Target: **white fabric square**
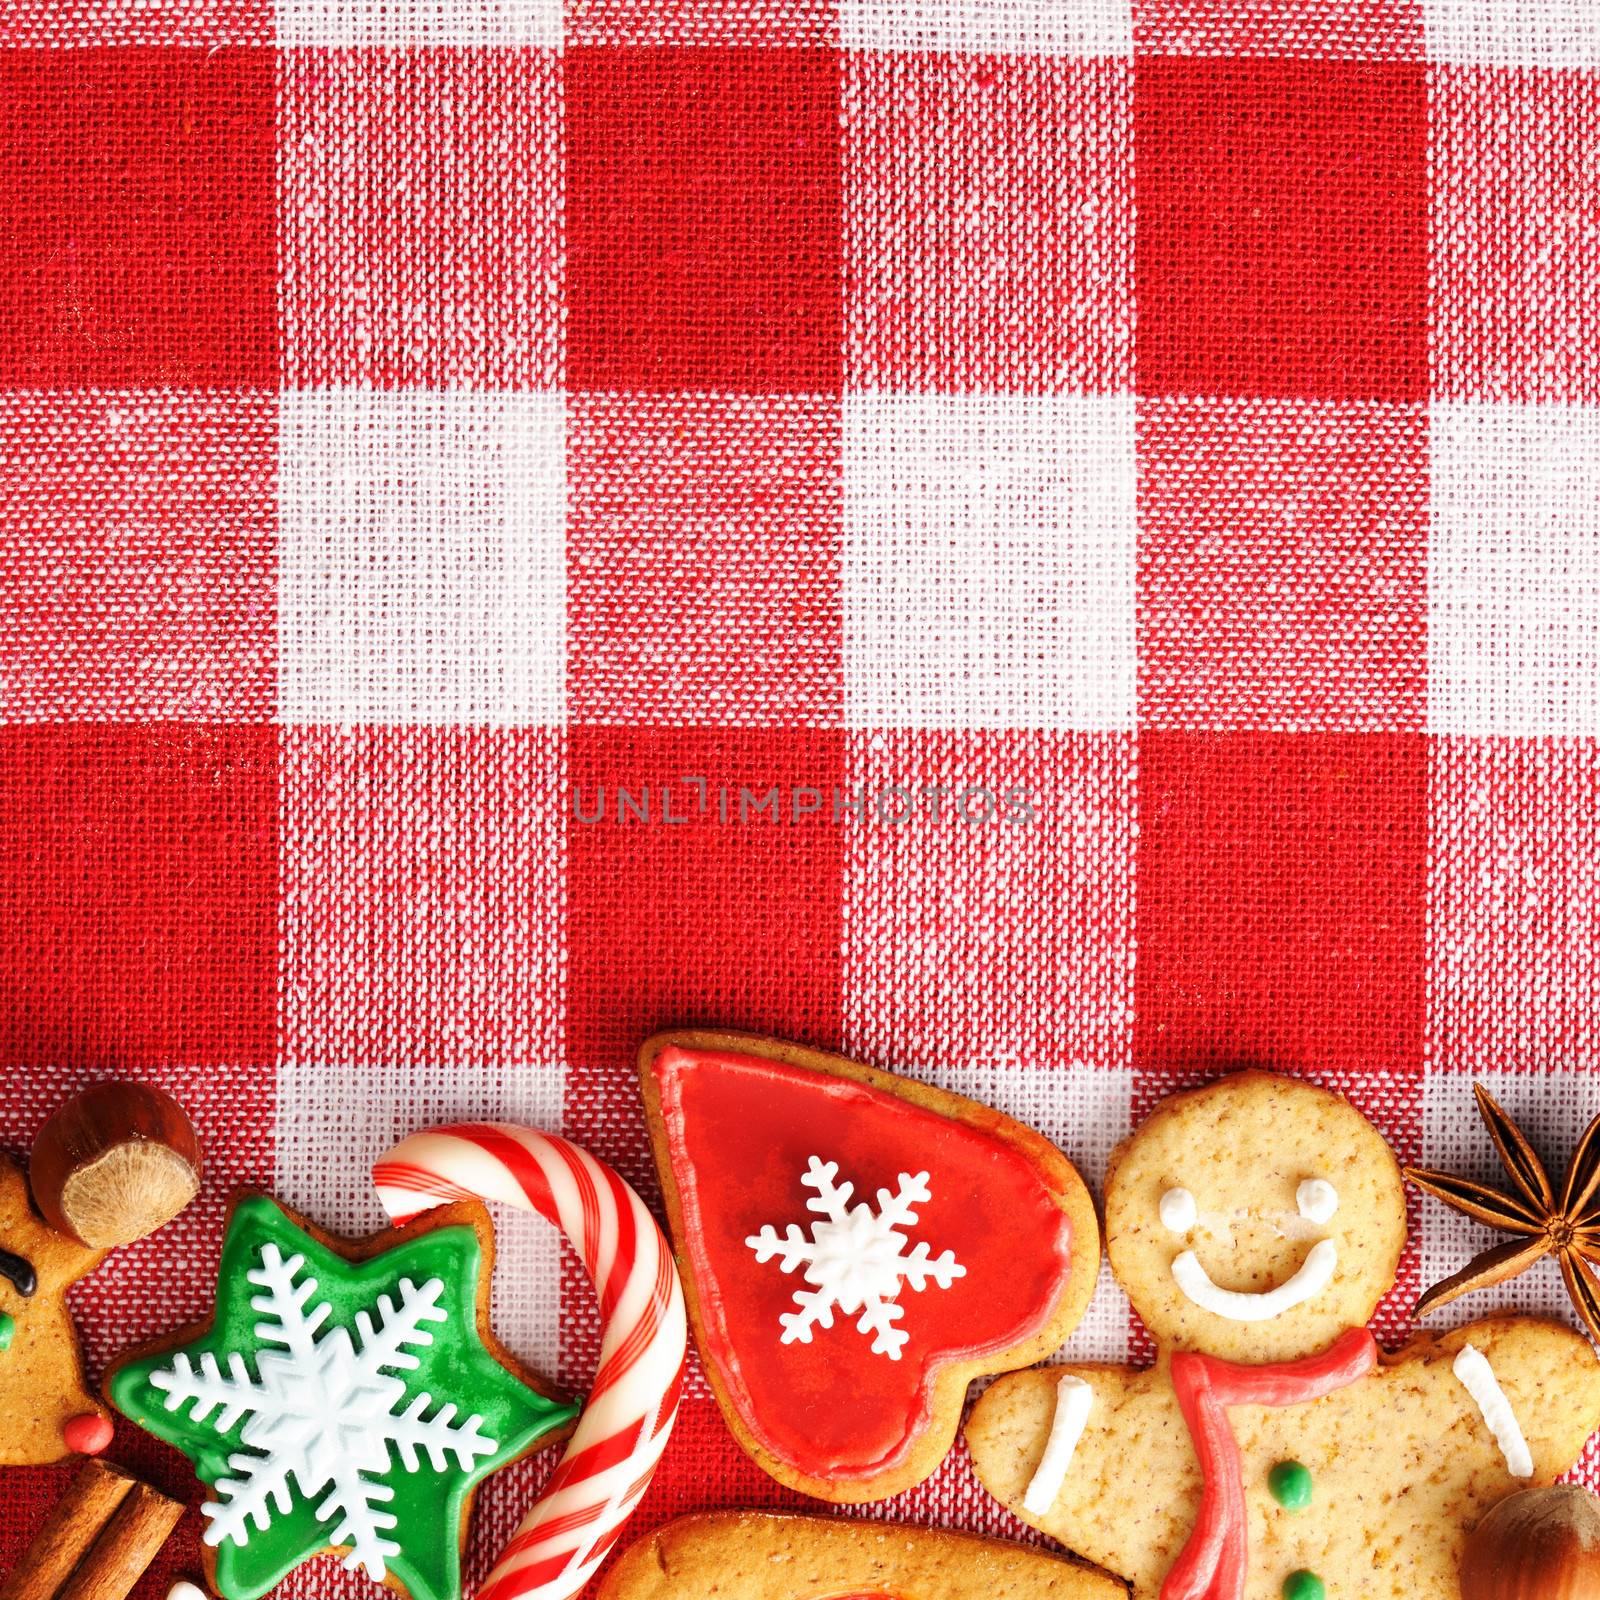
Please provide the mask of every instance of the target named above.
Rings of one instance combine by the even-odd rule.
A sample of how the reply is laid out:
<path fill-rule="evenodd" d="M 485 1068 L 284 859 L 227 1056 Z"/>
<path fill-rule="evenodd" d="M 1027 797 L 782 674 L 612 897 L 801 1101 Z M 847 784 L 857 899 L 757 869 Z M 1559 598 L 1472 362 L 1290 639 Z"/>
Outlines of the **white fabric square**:
<path fill-rule="evenodd" d="M 1487 1070 L 1470 1074 L 1429 1072 L 1424 1079 L 1420 1165 L 1506 1189 L 1509 1182 L 1476 1109 L 1472 1085 L 1481 1082 L 1531 1140 L 1559 1193 L 1564 1176 L 1563 1165 L 1600 1106 L 1592 1073 L 1579 1070 L 1540 1073 Z M 1517 1279 L 1493 1289 L 1465 1296 L 1432 1313 L 1419 1326 L 1420 1331 L 1440 1331 L 1503 1312 L 1542 1314 L 1579 1326 L 1554 1259 L 1540 1263 Z M 1456 1213 L 1429 1195 L 1421 1199 L 1418 1246 L 1419 1292 L 1462 1268 L 1475 1255 L 1507 1237 Z"/>
<path fill-rule="evenodd" d="M 1047 56 L 1104 57 L 1132 54 L 1132 0 L 841 0 L 841 33 L 847 49 L 953 51 Z"/>
<path fill-rule="evenodd" d="M 255 0 L 9 0 L 0 11 L 0 48 L 94 49 L 178 47 L 212 49 L 272 45 L 274 33 L 272 11 Z"/>
<path fill-rule="evenodd" d="M 1600 10 L 1592 0 L 1422 0 L 1428 58 L 1451 63 L 1556 68 L 1579 68 L 1600 65 Z"/>
<path fill-rule="evenodd" d="M 361 1237 L 389 1225 L 371 1183 L 370 1167 L 393 1143 L 422 1128 L 458 1121 L 510 1121 L 560 1133 L 565 1073 L 560 1065 L 544 1062 L 489 1068 L 395 1066 L 354 1068 L 286 1063 L 279 1068 L 275 1193 L 312 1221 L 344 1236 Z M 542 1221 L 495 1207 L 496 1251 L 491 1301 L 493 1327 L 507 1347 L 552 1379 L 559 1369 L 561 1240 L 557 1231 Z"/>
<path fill-rule="evenodd" d="M 844 399 L 844 647 L 847 725 L 1105 731 L 1132 728 L 1135 714 L 1135 584 L 1136 552 L 1134 407 L 1130 397 L 850 394 Z"/>
<path fill-rule="evenodd" d="M 676 46 L 836 47 L 838 43 L 837 0 L 566 0 L 565 44 L 637 47 Z"/>
<path fill-rule="evenodd" d="M 479 725 L 550 725 L 564 714 L 565 636 L 565 537 L 564 402 L 555 395 L 308 390 L 285 393 L 280 414 L 280 699 L 283 721 Z"/>
<path fill-rule="evenodd" d="M 1429 727 L 1433 732 L 1539 736 L 1600 734 L 1600 408 L 1495 404 L 1435 404 L 1432 416 L 1429 587 Z"/>
<path fill-rule="evenodd" d="M 277 0 L 277 39 L 280 46 L 476 46 L 509 45 L 559 47 L 562 41 L 562 0 Z"/>

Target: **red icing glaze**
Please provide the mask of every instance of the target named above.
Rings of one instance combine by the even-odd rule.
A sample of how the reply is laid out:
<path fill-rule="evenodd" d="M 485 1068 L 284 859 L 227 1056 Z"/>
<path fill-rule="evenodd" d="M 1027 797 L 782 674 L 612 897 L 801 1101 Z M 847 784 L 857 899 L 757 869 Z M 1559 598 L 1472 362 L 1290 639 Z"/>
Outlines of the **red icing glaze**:
<path fill-rule="evenodd" d="M 74 1416 L 63 1426 L 63 1439 L 69 1450 L 82 1455 L 99 1455 L 111 1444 L 113 1436 L 113 1426 L 109 1419 L 102 1415 L 90 1413 Z"/>
<path fill-rule="evenodd" d="M 1322 1354 L 1289 1363 L 1249 1366 L 1185 1351 L 1172 1357 L 1171 1381 L 1203 1473 L 1202 1496 L 1193 1531 L 1163 1583 L 1160 1600 L 1241 1600 L 1247 1574 L 1247 1515 L 1240 1450 L 1223 1408 L 1232 1405 L 1283 1406 L 1310 1402 L 1356 1381 L 1375 1369 L 1378 1349 L 1368 1328 L 1348 1329 Z"/>
<path fill-rule="evenodd" d="M 707 1344 L 742 1423 L 757 1442 L 798 1471 L 815 1477 L 864 1476 L 900 1464 L 930 1422 L 934 1381 L 942 1367 L 1016 1347 L 1047 1324 L 1065 1288 L 1070 1264 L 1070 1225 L 1035 1167 L 1016 1150 L 980 1130 L 854 1081 L 756 1057 L 667 1047 L 655 1059 L 654 1068 Z M 809 1232 L 811 1191 L 800 1183 L 811 1156 L 839 1163 L 839 1180 L 854 1184 L 852 1205 L 898 1187 L 898 1174 L 928 1171 L 931 1199 L 920 1207 L 910 1245 L 926 1240 L 934 1256 L 949 1248 L 967 1272 L 948 1288 L 903 1289 L 899 1299 L 910 1338 L 900 1361 L 872 1352 L 870 1339 L 842 1314 L 808 1344 L 782 1344 L 781 1318 L 804 1281 L 772 1261 L 760 1265 L 744 1240 L 770 1222 L 781 1234 L 791 1222 Z"/>

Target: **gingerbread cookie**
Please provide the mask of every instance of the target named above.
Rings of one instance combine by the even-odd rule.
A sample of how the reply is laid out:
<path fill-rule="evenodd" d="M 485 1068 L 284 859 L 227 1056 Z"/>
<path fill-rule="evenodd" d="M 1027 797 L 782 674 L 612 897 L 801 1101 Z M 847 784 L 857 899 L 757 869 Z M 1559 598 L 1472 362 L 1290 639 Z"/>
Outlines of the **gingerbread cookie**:
<path fill-rule="evenodd" d="M 1090 1197 L 1075 1169 L 1046 1139 L 988 1107 L 817 1051 L 738 1034 L 685 1031 L 650 1038 L 639 1055 L 644 1103 L 690 1316 L 713 1391 L 733 1432 L 752 1457 L 778 1481 L 818 1498 L 850 1503 L 883 1498 L 922 1482 L 948 1453 L 971 1379 L 1024 1366 L 1054 1351 L 1082 1316 L 1096 1280 L 1100 1238 Z"/>
<path fill-rule="evenodd" d="M 974 1600 L 1127 1600 L 1123 1583 L 1082 1564 L 1039 1551 L 967 1534 L 862 1521 L 743 1512 L 688 1517 L 665 1526 L 630 1548 L 600 1583 L 597 1600 L 834 1600 Z"/>
<path fill-rule="evenodd" d="M 416 1224 L 354 1243 L 323 1234 L 261 1193 L 245 1192 L 233 1202 L 222 1253 L 214 1317 L 119 1359 L 106 1378 L 106 1395 L 125 1415 L 187 1455 L 212 1494 L 204 1509 L 207 1577 L 223 1600 L 254 1600 L 309 1557 L 328 1549 L 345 1552 L 345 1564 L 420 1600 L 453 1600 L 460 1592 L 460 1559 L 474 1487 L 489 1472 L 562 1435 L 578 1409 L 551 1398 L 487 1331 L 493 1235 L 486 1211 L 474 1201 L 441 1207 Z"/>
<path fill-rule="evenodd" d="M 51 1463 L 76 1453 L 96 1453 L 110 1442 L 112 1429 L 106 1413 L 86 1388 L 77 1337 L 65 1299 L 67 1289 L 99 1265 L 104 1255 L 49 1227 L 31 1206 L 25 1169 L 18 1161 L 0 1154 L 0 1466 Z"/>
<path fill-rule="evenodd" d="M 202 1161 L 198 1138 L 184 1111 L 169 1096 L 146 1085 L 112 1080 L 90 1085 L 63 1104 L 39 1132 L 27 1167 L 0 1155 L 0 1465 L 40 1464 L 104 1450 L 113 1438 L 110 1418 L 85 1387 L 77 1336 L 65 1300 L 66 1290 L 102 1263 L 106 1248 L 148 1237 L 185 1207 L 198 1190 Z"/>
<path fill-rule="evenodd" d="M 1074 1367 L 1020 1373 L 998 1381 L 977 1404 L 966 1431 L 976 1471 L 988 1489 L 1027 1521 L 1132 1583 L 1135 1600 L 1320 1600 L 1321 1595 L 1453 1600 L 1464 1538 L 1487 1509 L 1523 1485 L 1550 1481 L 1573 1464 L 1600 1419 L 1600 1366 L 1586 1341 L 1557 1324 L 1523 1316 L 1492 1319 L 1382 1355 L 1364 1323 L 1393 1281 L 1406 1226 L 1401 1176 L 1383 1139 L 1345 1099 L 1321 1088 L 1263 1073 L 1240 1074 L 1165 1101 L 1114 1155 L 1107 1180 L 1106 1225 L 1110 1263 L 1159 1348 L 1154 1368 Z"/>

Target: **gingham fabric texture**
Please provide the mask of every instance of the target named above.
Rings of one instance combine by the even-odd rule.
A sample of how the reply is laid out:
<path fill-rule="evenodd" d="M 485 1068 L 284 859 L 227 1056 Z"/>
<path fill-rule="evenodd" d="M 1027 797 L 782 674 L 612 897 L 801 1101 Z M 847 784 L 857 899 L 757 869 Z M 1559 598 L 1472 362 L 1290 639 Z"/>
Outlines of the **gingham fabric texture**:
<path fill-rule="evenodd" d="M 1600 7 L 1574 0 L 283 0 L 9 0 L 0 13 L 0 1138 L 21 1148 L 67 1091 L 113 1071 L 161 1082 L 192 1108 L 211 1162 L 205 1198 L 162 1235 L 116 1254 L 76 1295 L 90 1364 L 207 1309 L 226 1190 L 255 1182 L 338 1229 L 379 1227 L 368 1161 L 411 1128 L 470 1114 L 559 1128 L 658 1196 L 632 1081 L 634 1047 L 659 1025 L 722 1023 L 830 1046 L 989 1100 L 1044 1129 L 1099 1183 L 1109 1148 L 1162 1093 L 1242 1062 L 1313 1075 L 1349 1091 L 1406 1158 L 1493 1176 L 1469 1085 L 1489 1081 L 1558 1167 L 1600 1100 L 1600 290 Z M 590 1290 L 549 1229 L 506 1216 L 494 1309 L 512 1345 L 580 1389 L 598 1348 Z M 734 1447 L 695 1367 L 677 1436 L 637 1528 L 692 1508 L 796 1505 Z M 1380 1332 L 1400 1338 L 1414 1294 L 1486 1241 L 1477 1227 L 1413 1200 L 1411 1243 Z M 975 1485 L 960 1448 L 926 1486 L 877 1512 L 1023 1536 Z M 549 1467 L 530 1463 L 483 1492 L 469 1566 L 479 1576 Z M 0 1567 L 67 1479 L 64 1467 L 0 1477 Z M 1109 1280 L 1072 1348 L 1112 1358 L 1149 1348 Z M 1555 1272 L 1544 1269 L 1439 1321 L 1509 1304 L 1567 1315 Z M 184 1464 L 126 1428 L 116 1455 L 179 1491 Z M 345 1596 L 363 1587 L 320 1562 L 285 1585 L 290 1597 Z M 197 1562 L 193 1516 L 140 1592 Z"/>

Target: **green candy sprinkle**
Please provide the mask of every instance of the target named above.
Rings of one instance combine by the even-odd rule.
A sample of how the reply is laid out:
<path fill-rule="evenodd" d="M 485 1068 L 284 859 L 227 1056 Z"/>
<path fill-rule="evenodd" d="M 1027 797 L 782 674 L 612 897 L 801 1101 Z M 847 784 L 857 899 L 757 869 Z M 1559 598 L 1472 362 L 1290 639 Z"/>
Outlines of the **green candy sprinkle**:
<path fill-rule="evenodd" d="M 1305 1510 L 1312 1502 L 1313 1494 L 1312 1476 L 1308 1468 L 1298 1461 L 1288 1460 L 1277 1464 L 1269 1471 L 1268 1486 L 1274 1499 L 1284 1508 L 1293 1511 Z"/>
<path fill-rule="evenodd" d="M 1281 1592 L 1284 1600 L 1325 1600 L 1326 1591 L 1323 1581 L 1314 1573 L 1305 1569 L 1298 1569 L 1288 1575 L 1283 1582 Z"/>
<path fill-rule="evenodd" d="M 12 1343 L 15 1331 L 15 1319 L 8 1313 L 0 1312 L 0 1352 L 8 1350 Z"/>

